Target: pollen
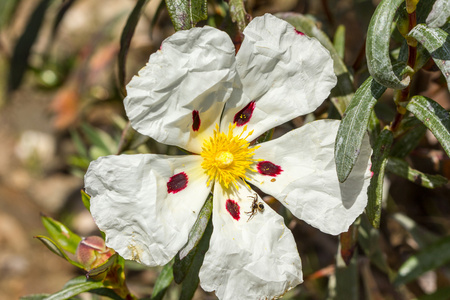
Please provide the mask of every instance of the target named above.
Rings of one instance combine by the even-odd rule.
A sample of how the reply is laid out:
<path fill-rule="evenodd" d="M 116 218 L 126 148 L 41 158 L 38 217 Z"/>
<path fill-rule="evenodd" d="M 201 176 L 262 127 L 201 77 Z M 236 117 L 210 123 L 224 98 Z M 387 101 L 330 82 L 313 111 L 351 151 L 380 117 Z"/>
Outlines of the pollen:
<path fill-rule="evenodd" d="M 247 126 L 244 127 L 242 133 L 235 136 L 233 132 L 237 124 L 229 124 L 228 133 L 220 132 L 217 123 L 213 136 L 203 142 L 201 155 L 203 158 L 202 166 L 205 172 L 209 177 L 207 184 L 209 185 L 212 182 L 217 182 L 226 188 L 232 184 L 237 188 L 237 180 L 240 179 L 244 181 L 248 179 L 246 175 L 247 171 L 256 172 L 251 166 L 258 160 L 253 159 L 254 152 L 259 146 L 249 148 L 250 145 L 246 138 L 251 135 L 253 131 L 249 132 L 244 138 L 243 136 L 247 129 Z"/>

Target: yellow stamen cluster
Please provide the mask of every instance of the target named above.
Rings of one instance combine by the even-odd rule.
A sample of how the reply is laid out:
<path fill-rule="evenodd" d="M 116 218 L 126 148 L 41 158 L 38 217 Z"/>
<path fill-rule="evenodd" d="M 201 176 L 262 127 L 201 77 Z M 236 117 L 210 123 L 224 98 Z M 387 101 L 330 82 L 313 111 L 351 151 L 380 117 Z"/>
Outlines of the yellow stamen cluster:
<path fill-rule="evenodd" d="M 236 124 L 230 124 L 228 130 L 227 134 L 219 131 L 219 127 L 216 123 L 216 128 L 212 137 L 204 141 L 201 154 L 203 158 L 202 166 L 209 178 L 207 183 L 209 187 L 210 181 L 217 181 L 227 189 L 232 182 L 237 189 L 237 179 L 247 180 L 246 171 L 249 170 L 255 172 L 257 171 L 249 167 L 257 160 L 252 158 L 254 154 L 254 150 L 258 148 L 258 146 L 250 148 L 246 138 L 251 135 L 253 131 L 249 132 L 246 137 L 242 138 L 243 133 L 248 129 L 246 125 L 241 134 L 237 136 L 233 136 L 233 131 L 236 127 Z"/>

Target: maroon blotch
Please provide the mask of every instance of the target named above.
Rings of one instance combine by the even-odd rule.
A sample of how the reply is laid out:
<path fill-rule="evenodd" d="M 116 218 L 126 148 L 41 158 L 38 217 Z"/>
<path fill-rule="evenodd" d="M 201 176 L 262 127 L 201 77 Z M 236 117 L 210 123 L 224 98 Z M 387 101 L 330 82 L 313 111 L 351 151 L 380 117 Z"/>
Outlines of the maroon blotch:
<path fill-rule="evenodd" d="M 186 188 L 186 187 L 188 183 L 188 177 L 186 173 L 182 172 L 176 174 L 171 177 L 167 183 L 167 189 L 168 193 L 172 193 L 174 194 Z"/>
<path fill-rule="evenodd" d="M 294 29 L 297 34 L 302 36 L 305 35 L 303 32 L 299 31 L 296 29 Z"/>
<path fill-rule="evenodd" d="M 238 126 L 242 126 L 249 122 L 252 116 L 255 106 L 255 101 L 252 101 L 241 110 L 237 113 L 235 114 L 234 119 L 234 123 Z"/>
<path fill-rule="evenodd" d="M 276 165 L 269 161 L 262 161 L 257 164 L 257 169 L 260 174 L 274 177 L 278 175 L 283 171 L 280 166 Z"/>
<path fill-rule="evenodd" d="M 238 203 L 233 200 L 229 199 L 226 202 L 226 209 L 234 219 L 238 221 L 240 218 L 240 207 Z"/>
<path fill-rule="evenodd" d="M 195 110 L 192 113 L 193 124 L 192 127 L 193 131 L 198 131 L 200 127 L 201 123 L 201 121 L 199 115 L 199 111 Z"/>

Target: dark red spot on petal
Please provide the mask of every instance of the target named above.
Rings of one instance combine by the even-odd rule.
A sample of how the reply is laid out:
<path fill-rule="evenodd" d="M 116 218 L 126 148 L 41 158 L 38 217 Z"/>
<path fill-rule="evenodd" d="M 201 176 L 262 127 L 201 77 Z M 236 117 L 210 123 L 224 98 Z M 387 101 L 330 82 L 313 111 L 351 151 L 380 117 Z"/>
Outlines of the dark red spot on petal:
<path fill-rule="evenodd" d="M 234 219 L 238 221 L 240 218 L 240 207 L 238 203 L 230 199 L 229 198 L 226 202 L 226 209 Z"/>
<path fill-rule="evenodd" d="M 294 29 L 297 34 L 302 36 L 305 35 L 303 32 L 299 31 L 296 29 Z"/>
<path fill-rule="evenodd" d="M 278 175 L 283 171 L 280 166 L 276 165 L 271 162 L 267 161 L 262 161 L 257 164 L 257 169 L 260 174 L 274 177 Z"/>
<path fill-rule="evenodd" d="M 238 126 L 242 126 L 249 122 L 252 116 L 255 106 L 255 101 L 251 101 L 250 103 L 237 113 L 236 114 L 234 117 L 234 123 Z"/>
<path fill-rule="evenodd" d="M 168 193 L 174 193 L 174 194 L 186 188 L 186 187 L 188 183 L 188 177 L 186 173 L 182 172 L 172 176 L 167 183 L 167 187 Z"/>
<path fill-rule="evenodd" d="M 199 116 L 199 112 L 196 110 L 195 109 L 192 113 L 193 124 L 192 127 L 193 131 L 198 131 L 201 124 L 201 121 Z"/>

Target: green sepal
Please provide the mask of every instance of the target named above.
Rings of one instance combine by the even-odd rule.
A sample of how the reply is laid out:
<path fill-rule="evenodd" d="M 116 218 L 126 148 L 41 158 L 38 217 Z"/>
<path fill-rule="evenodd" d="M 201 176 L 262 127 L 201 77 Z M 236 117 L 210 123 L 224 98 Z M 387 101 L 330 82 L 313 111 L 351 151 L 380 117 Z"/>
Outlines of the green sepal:
<path fill-rule="evenodd" d="M 81 269 L 85 269 L 82 265 L 77 262 L 70 259 L 64 251 L 61 246 L 48 237 L 40 235 L 34 237 L 36 238 L 42 242 L 46 247 L 54 253 L 61 257 L 73 265 Z"/>
<path fill-rule="evenodd" d="M 118 254 L 116 253 L 110 257 L 106 262 L 99 266 L 93 269 L 88 271 L 86 275 L 87 278 L 92 278 L 103 273 L 104 273 L 110 269 L 110 267 L 116 263 L 118 256 Z"/>
<path fill-rule="evenodd" d="M 440 187 L 448 183 L 448 181 L 445 177 L 438 175 L 432 175 L 423 173 L 417 170 L 411 168 L 405 160 L 399 158 L 393 157 L 389 157 L 388 162 L 386 167 L 387 171 L 402 177 L 410 181 L 422 186 L 426 188 L 433 189 L 437 187 Z"/>
<path fill-rule="evenodd" d="M 344 182 L 349 175 L 355 164 L 360 152 L 362 142 L 367 130 L 368 123 L 374 106 L 376 102 L 387 89 L 369 77 L 356 92 L 345 112 L 339 127 L 336 138 L 335 147 L 335 162 L 339 181 Z"/>
<path fill-rule="evenodd" d="M 371 170 L 373 174 L 370 183 L 368 190 L 368 203 L 366 209 L 367 217 L 374 228 L 379 228 L 381 213 L 381 207 L 383 192 L 383 183 L 385 172 L 385 168 L 392 143 L 393 143 L 393 132 L 385 128 L 380 134 L 376 141 L 373 149 L 373 153 L 371 158 L 372 164 Z"/>
<path fill-rule="evenodd" d="M 60 222 L 57 221 L 50 217 L 44 216 L 46 215 L 41 215 L 41 220 L 48 233 L 49 233 L 51 238 L 55 240 L 63 249 L 73 254 L 75 254 L 77 247 L 81 240 L 81 237 L 71 231 L 70 229 Z"/>
<path fill-rule="evenodd" d="M 182 30 L 186 30 L 194 27 L 199 21 L 207 19 L 207 0 L 165 0 L 169 15 L 176 31 Z"/>
<path fill-rule="evenodd" d="M 394 72 L 391 60 L 389 54 L 389 48 L 391 33 L 391 29 L 395 13 L 404 0 L 383 0 L 377 7 L 371 19 L 367 34 L 366 46 L 367 66 L 372 77 L 381 84 L 387 87 L 400 90 L 406 88 L 410 81 L 410 77 L 408 75 L 401 81 Z"/>
<path fill-rule="evenodd" d="M 440 143 L 444 149 L 446 153 L 450 156 L 450 117 L 449 113 L 441 106 L 436 102 L 426 97 L 422 96 L 414 96 L 411 100 L 406 107 L 406 109 L 414 114 L 416 118 L 420 120 L 434 135 Z"/>

